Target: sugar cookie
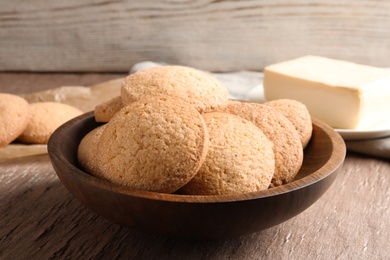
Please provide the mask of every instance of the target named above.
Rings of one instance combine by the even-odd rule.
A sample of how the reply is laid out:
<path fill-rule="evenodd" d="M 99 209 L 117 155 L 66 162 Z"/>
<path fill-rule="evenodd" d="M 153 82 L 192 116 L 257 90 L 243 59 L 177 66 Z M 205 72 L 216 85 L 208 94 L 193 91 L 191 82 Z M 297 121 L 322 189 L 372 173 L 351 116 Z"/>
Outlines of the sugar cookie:
<path fill-rule="evenodd" d="M 66 104 L 54 102 L 41 102 L 30 104 L 30 115 L 27 126 L 23 133 L 18 137 L 18 141 L 25 143 L 46 144 L 48 141 L 52 133 L 61 125 L 67 121 L 73 118 L 82 114 L 82 111 L 72 106 Z"/>
<path fill-rule="evenodd" d="M 157 96 L 140 100 L 122 108 L 106 125 L 98 145 L 98 159 L 100 172 L 107 179 L 114 183 L 138 189 L 166 193 L 174 192 L 187 183 L 196 173 L 204 161 L 208 148 L 208 133 L 203 118 L 197 110 L 184 101 L 170 97 Z"/>
<path fill-rule="evenodd" d="M 105 123 L 109 121 L 123 106 L 121 96 L 117 96 L 107 101 L 97 105 L 95 108 L 94 113 L 96 122 L 101 122 Z"/>
<path fill-rule="evenodd" d="M 213 195 L 234 194 L 250 192 L 266 189 L 269 187 L 274 171 L 275 165 L 273 145 L 259 128 L 249 121 L 234 115 L 220 112 L 203 114 L 204 119 L 208 128 L 210 139 L 209 150 L 205 161 L 195 177 L 186 185 L 180 191 L 180 193 L 198 195 Z"/>
<path fill-rule="evenodd" d="M 28 102 L 24 99 L 16 95 L 4 93 L 0 93 L 0 147 L 5 146 L 15 140 L 24 130 L 27 126 L 29 114 L 29 106 Z"/>
<path fill-rule="evenodd" d="M 81 166 L 89 173 L 96 176 L 100 176 L 98 164 L 97 155 L 98 143 L 106 125 L 102 125 L 94 129 L 84 136 L 80 143 L 78 147 L 78 159 Z"/>
<path fill-rule="evenodd" d="M 292 181 L 298 172 L 303 162 L 303 150 L 299 135 L 290 121 L 274 108 L 258 103 L 235 101 L 229 101 L 226 111 L 244 118 L 252 122 L 261 129 L 268 138 L 270 140 L 274 143 L 275 163 L 275 172 L 272 181 L 272 186 L 278 186 Z"/>
<path fill-rule="evenodd" d="M 160 66 L 142 70 L 128 76 L 123 83 L 121 90 L 121 95 L 123 104 L 129 104 L 141 98 L 152 96 L 158 94 L 162 94 L 178 98 L 194 106 L 201 113 L 211 111 L 218 107 L 225 106 L 228 101 L 228 91 L 217 79 L 206 73 L 192 68 L 181 66 Z"/>
<path fill-rule="evenodd" d="M 303 148 L 306 146 L 311 138 L 312 132 L 312 124 L 311 117 L 307 108 L 304 104 L 298 101 L 290 99 L 277 99 L 279 100 L 274 100 L 263 103 L 276 109 L 289 119 L 295 127 L 300 137 L 302 144 Z"/>

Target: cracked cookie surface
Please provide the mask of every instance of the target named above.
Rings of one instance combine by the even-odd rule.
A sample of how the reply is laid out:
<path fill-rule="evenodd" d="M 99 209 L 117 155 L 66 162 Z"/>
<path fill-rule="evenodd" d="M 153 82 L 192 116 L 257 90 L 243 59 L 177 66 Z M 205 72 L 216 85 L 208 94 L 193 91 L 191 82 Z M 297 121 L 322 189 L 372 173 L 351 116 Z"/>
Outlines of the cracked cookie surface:
<path fill-rule="evenodd" d="M 313 129 L 312 124 L 311 117 L 307 108 L 304 104 L 298 101 L 289 99 L 277 99 L 279 100 L 274 100 L 263 103 L 276 109 L 283 114 L 286 118 L 290 120 L 295 127 L 300 137 L 302 144 L 303 148 L 305 148 L 309 141 L 310 141 Z"/>
<path fill-rule="evenodd" d="M 236 101 L 229 101 L 226 112 L 237 115 L 252 122 L 263 131 L 270 141 L 274 142 L 275 164 L 275 172 L 273 177 L 271 186 L 278 186 L 292 181 L 299 171 L 303 161 L 303 150 L 300 138 L 293 124 L 284 116 L 280 112 L 273 108 L 259 103 Z"/>
<path fill-rule="evenodd" d="M 202 71 L 193 68 L 182 66 L 160 66 L 139 71 L 127 77 L 123 83 L 121 89 L 121 95 L 123 104 L 129 104 L 137 100 L 155 95 L 162 94 L 178 98 L 194 106 L 200 113 L 209 112 L 227 104 L 228 100 L 228 91 L 217 79 Z"/>
<path fill-rule="evenodd" d="M 0 93 L 0 147 L 5 146 L 13 141 L 23 132 L 26 127 L 28 122 L 29 112 L 29 106 L 28 102 L 24 99 L 16 95 L 4 93 Z"/>
<path fill-rule="evenodd" d="M 187 103 L 176 98 L 160 96 L 140 100 L 122 108 L 106 125 L 98 145 L 98 159 L 100 171 L 105 178 L 115 183 L 137 189 L 167 193 L 172 193 L 187 183 L 196 173 L 204 161 L 208 148 L 208 132 L 204 120 L 198 111 Z"/>
<path fill-rule="evenodd" d="M 204 119 L 208 128 L 210 139 L 209 151 L 201 168 L 191 181 L 180 190 L 180 193 L 196 195 L 223 195 L 244 193 L 267 189 L 274 173 L 275 163 L 273 149 L 273 145 L 259 128 L 247 120 L 231 114 L 214 112 L 203 114 Z"/>
<path fill-rule="evenodd" d="M 78 147 L 78 159 L 81 166 L 88 172 L 93 175 L 98 176 L 102 176 L 99 172 L 98 161 L 96 155 L 100 139 L 106 125 L 101 125 L 86 134 L 81 141 Z"/>
<path fill-rule="evenodd" d="M 77 108 L 63 103 L 53 102 L 40 102 L 38 103 L 31 103 L 29 107 L 30 113 L 28 123 L 26 128 L 23 132 L 18 138 L 19 141 L 25 143 L 43 144 L 47 144 L 48 141 L 52 133 L 61 125 L 67 121 L 82 114 L 82 111 Z"/>

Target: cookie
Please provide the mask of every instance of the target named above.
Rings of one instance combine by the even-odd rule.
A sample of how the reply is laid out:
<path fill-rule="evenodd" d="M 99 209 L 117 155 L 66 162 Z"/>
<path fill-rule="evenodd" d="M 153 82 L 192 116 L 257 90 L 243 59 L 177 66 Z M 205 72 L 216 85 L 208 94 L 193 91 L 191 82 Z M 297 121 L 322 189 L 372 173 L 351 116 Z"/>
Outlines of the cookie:
<path fill-rule="evenodd" d="M 208 133 L 203 118 L 197 110 L 184 101 L 170 97 L 157 96 L 140 100 L 122 108 L 106 125 L 98 145 L 97 154 L 100 172 L 105 178 L 114 183 L 133 188 L 150 191 L 166 193 L 174 192 L 187 183 L 197 172 L 205 159 L 208 148 Z"/>
<path fill-rule="evenodd" d="M 195 69 L 183 66 L 160 66 L 139 71 L 127 77 L 122 85 L 121 94 L 123 104 L 129 104 L 141 98 L 149 97 L 158 94 L 163 94 L 169 96 L 176 97 L 194 106 L 200 113 L 209 112 L 227 104 L 228 100 L 228 91 L 217 79 L 206 73 Z"/>
<path fill-rule="evenodd" d="M 34 103 L 30 104 L 30 115 L 26 129 L 23 132 L 18 138 L 18 141 L 25 143 L 43 144 L 47 144 L 48 141 L 52 133 L 61 125 L 67 121 L 73 118 L 82 114 L 82 111 L 72 106 L 66 104 L 54 102 L 41 102 L 39 103 Z"/>
<path fill-rule="evenodd" d="M 0 147 L 3 147 L 15 140 L 24 130 L 27 126 L 29 113 L 29 106 L 28 102 L 24 99 L 16 95 L 3 93 L 0 93 Z"/>
<path fill-rule="evenodd" d="M 312 124 L 311 117 L 307 108 L 304 104 L 298 101 L 290 99 L 277 99 L 279 100 L 274 100 L 263 103 L 276 109 L 280 112 L 291 121 L 298 133 L 300 137 L 302 144 L 303 148 L 305 148 L 311 138 L 313 127 L 312 129 Z"/>
<path fill-rule="evenodd" d="M 210 139 L 209 150 L 205 161 L 195 177 L 186 185 L 180 191 L 179 193 L 197 195 L 220 195 L 244 193 L 267 189 L 270 185 L 271 179 L 274 173 L 275 162 L 272 142 L 267 138 L 261 130 L 248 120 L 239 117 L 231 114 L 214 112 L 203 114 L 204 119 L 208 128 Z"/>
<path fill-rule="evenodd" d="M 255 103 L 238 101 L 230 101 L 225 111 L 239 116 L 252 122 L 263 131 L 270 141 L 274 142 L 275 166 L 275 172 L 273 177 L 271 187 L 281 185 L 292 181 L 298 172 L 303 162 L 303 150 L 300 138 L 292 123 L 284 116 L 280 112 L 273 108 L 259 103 Z"/>
<path fill-rule="evenodd" d="M 78 160 L 81 166 L 89 173 L 96 176 L 100 176 L 98 162 L 96 155 L 98 147 L 98 143 L 106 125 L 102 125 L 94 129 L 84 136 L 80 143 L 78 147 Z"/>
<path fill-rule="evenodd" d="M 105 123 L 109 121 L 122 107 L 123 109 L 123 102 L 122 104 L 121 96 L 118 96 L 111 99 L 96 106 L 94 112 L 96 122 L 101 122 Z"/>

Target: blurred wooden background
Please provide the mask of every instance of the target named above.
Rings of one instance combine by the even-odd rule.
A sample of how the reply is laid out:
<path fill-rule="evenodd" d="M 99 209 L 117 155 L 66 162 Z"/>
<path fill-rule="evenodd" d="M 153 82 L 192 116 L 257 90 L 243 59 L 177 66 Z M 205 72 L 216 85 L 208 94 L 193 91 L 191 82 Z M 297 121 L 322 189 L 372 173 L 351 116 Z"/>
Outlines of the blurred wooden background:
<path fill-rule="evenodd" d="M 326 1 L 282 0 L 213 0 L 144 0 L 140 1 L 92 0 L 45 1 L 3 0 L 0 3 L 0 71 L 89 72 L 126 72 L 135 63 L 146 60 L 161 61 L 174 64 L 180 64 L 213 71 L 258 70 L 269 64 L 307 54 L 314 54 L 347 60 L 371 65 L 390 67 L 390 1 L 376 0 L 330 0 Z"/>

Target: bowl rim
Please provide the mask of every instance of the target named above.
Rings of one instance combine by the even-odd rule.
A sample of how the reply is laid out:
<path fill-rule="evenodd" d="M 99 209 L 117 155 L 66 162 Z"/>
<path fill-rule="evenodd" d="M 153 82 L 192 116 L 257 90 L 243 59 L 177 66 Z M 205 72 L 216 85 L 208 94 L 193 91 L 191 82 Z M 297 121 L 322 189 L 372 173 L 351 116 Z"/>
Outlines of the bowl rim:
<path fill-rule="evenodd" d="M 329 138 L 333 146 L 333 150 L 325 164 L 318 168 L 315 172 L 286 184 L 264 190 L 238 194 L 226 195 L 191 195 L 160 193 L 135 189 L 130 187 L 122 186 L 92 175 L 73 164 L 62 155 L 64 154 L 58 154 L 56 147 L 61 147 L 60 142 L 61 138 L 57 138 L 69 129 L 84 120 L 91 120 L 91 117 L 94 117 L 94 112 L 90 111 L 68 121 L 55 130 L 48 142 L 48 153 L 53 164 L 60 164 L 63 169 L 73 173 L 79 174 L 78 179 L 84 182 L 87 182 L 97 188 L 111 191 L 118 194 L 152 200 L 157 200 L 170 202 L 187 203 L 211 203 L 232 202 L 252 200 L 276 196 L 304 188 L 320 181 L 324 179 L 333 173 L 343 164 L 346 154 L 346 148 L 344 140 L 335 130 L 325 123 L 313 117 L 312 122 L 323 130 Z"/>

